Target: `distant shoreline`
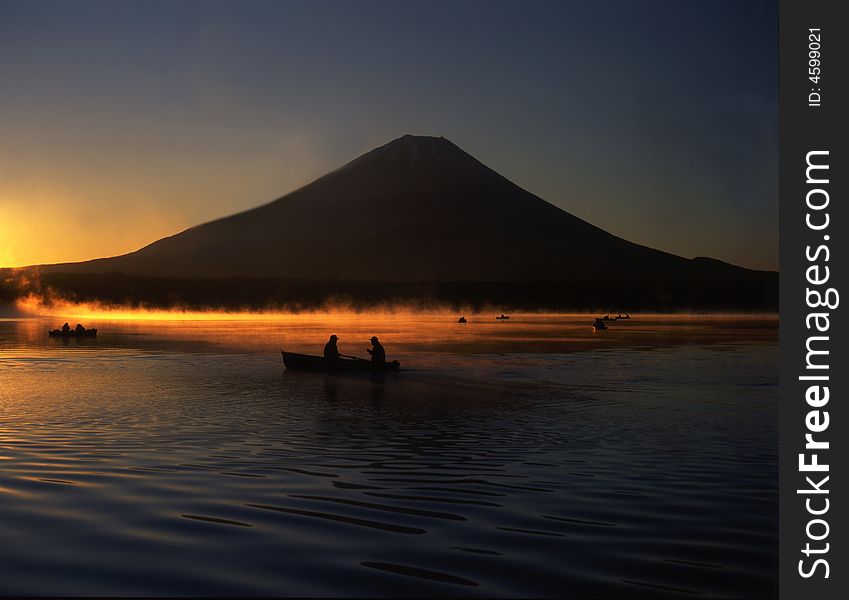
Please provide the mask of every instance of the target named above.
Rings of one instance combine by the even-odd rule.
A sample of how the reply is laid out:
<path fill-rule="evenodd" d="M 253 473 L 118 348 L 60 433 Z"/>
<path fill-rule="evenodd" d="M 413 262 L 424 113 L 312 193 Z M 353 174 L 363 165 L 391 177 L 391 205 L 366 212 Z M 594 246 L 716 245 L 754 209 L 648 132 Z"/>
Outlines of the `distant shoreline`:
<path fill-rule="evenodd" d="M 693 312 L 773 313 L 778 311 L 778 272 L 759 272 L 756 278 L 698 281 L 560 282 L 403 282 L 381 281 L 232 278 L 166 278 L 133 276 L 121 274 L 39 273 L 33 270 L 0 269 L 0 306 L 13 307 L 20 299 L 36 297 L 46 306 L 53 302 L 99 303 L 130 308 L 241 311 L 279 311 L 298 312 L 331 308 L 344 308 L 355 311 L 376 309 L 389 310 L 399 307 L 410 310 L 430 310 L 435 307 L 451 310 L 475 312 L 494 311 L 627 313 L 632 312 L 684 313 Z"/>

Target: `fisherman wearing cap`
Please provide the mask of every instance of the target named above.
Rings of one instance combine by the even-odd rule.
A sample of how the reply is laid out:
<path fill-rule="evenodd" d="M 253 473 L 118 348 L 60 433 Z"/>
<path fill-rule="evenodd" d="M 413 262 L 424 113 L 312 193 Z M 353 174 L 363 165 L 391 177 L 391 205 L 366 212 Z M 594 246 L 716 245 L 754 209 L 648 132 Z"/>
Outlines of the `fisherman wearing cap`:
<path fill-rule="evenodd" d="M 335 335 L 331 335 L 329 339 L 324 348 L 324 356 L 325 360 L 334 361 L 338 360 L 340 356 L 339 351 L 337 347 L 337 343 L 338 337 Z"/>
<path fill-rule="evenodd" d="M 373 347 L 366 350 L 372 357 L 372 363 L 378 365 L 383 365 L 386 361 L 386 354 L 384 348 L 375 335 L 370 340 Z"/>

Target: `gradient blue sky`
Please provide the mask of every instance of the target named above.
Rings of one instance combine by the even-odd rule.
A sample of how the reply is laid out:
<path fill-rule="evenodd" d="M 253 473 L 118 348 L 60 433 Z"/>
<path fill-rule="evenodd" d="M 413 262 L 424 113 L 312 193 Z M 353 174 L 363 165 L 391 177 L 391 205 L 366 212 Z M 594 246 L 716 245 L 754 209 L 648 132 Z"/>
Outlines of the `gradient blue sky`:
<path fill-rule="evenodd" d="M 707 255 L 757 269 L 778 267 L 777 2 L 724 1 L 491 2 L 285 1 L 0 1 L 0 266 L 84 259 L 126 252 L 195 224 L 271 201 L 362 153 L 406 133 L 445 136 L 517 184 L 584 219 L 626 239 L 689 257 Z M 84 234 L 55 235 L 62 226 Z"/>

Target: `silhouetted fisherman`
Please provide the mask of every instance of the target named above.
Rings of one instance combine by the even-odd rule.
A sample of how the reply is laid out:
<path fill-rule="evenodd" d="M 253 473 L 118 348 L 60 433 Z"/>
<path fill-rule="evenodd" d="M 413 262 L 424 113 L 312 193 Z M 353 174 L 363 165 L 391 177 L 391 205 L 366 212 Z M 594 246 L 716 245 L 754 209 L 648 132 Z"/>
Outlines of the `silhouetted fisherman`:
<path fill-rule="evenodd" d="M 324 359 L 334 361 L 339 359 L 340 355 L 339 351 L 337 347 L 337 343 L 338 337 L 335 335 L 331 335 L 329 339 L 324 348 Z"/>
<path fill-rule="evenodd" d="M 367 351 L 372 357 L 372 363 L 381 365 L 385 364 L 386 360 L 386 354 L 384 348 L 375 335 L 370 340 L 372 344 L 373 348 L 367 349 Z"/>
<path fill-rule="evenodd" d="M 85 332 L 86 328 L 79 323 L 78 323 L 75 328 L 75 332 L 78 334 Z"/>
<path fill-rule="evenodd" d="M 62 331 L 67 333 L 68 332 L 69 332 L 71 328 L 70 327 L 68 323 L 66 322 L 62 327 Z"/>

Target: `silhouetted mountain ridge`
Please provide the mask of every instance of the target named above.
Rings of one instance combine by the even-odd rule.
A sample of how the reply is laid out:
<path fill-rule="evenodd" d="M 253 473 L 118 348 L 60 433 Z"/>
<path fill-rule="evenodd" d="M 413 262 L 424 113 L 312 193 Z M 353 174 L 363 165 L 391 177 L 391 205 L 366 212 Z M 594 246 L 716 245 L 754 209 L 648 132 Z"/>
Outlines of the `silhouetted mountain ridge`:
<path fill-rule="evenodd" d="M 703 257 L 690 260 L 623 240 L 551 204 L 509 181 L 445 138 L 406 135 L 364 154 L 305 186 L 263 206 L 188 229 L 155 242 L 135 252 L 117 257 L 43 267 L 46 272 L 117 273 L 139 276 L 186 278 L 237 277 L 416 282 L 534 282 L 699 281 L 745 279 L 752 271 Z"/>

